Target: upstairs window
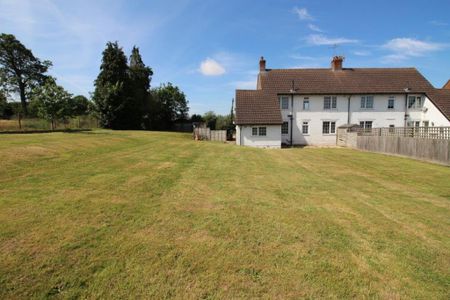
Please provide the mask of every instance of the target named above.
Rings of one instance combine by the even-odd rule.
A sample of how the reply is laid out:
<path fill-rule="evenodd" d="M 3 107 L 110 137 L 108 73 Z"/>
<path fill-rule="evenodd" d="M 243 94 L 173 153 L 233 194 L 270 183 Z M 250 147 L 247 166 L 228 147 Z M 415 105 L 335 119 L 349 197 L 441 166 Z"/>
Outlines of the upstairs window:
<path fill-rule="evenodd" d="M 281 127 L 281 134 L 286 135 L 289 133 L 289 123 L 287 122 L 283 122 L 282 126 Z"/>
<path fill-rule="evenodd" d="M 287 96 L 282 96 L 280 97 L 281 109 L 285 110 L 289 109 L 289 97 Z"/>
<path fill-rule="evenodd" d="M 408 108 L 411 109 L 421 109 L 423 106 L 423 98 L 420 96 L 409 96 L 408 99 Z"/>
<path fill-rule="evenodd" d="M 323 124 L 323 134 L 335 134 L 336 122 L 332 121 L 324 121 Z"/>
<path fill-rule="evenodd" d="M 388 109 L 394 109 L 395 107 L 395 97 L 391 96 L 390 98 L 389 96 L 388 103 Z"/>
<path fill-rule="evenodd" d="M 309 98 L 305 98 L 303 101 L 303 110 L 309 110 L 310 108 L 310 103 Z"/>
<path fill-rule="evenodd" d="M 324 109 L 336 109 L 337 107 L 337 97 L 335 96 L 325 96 L 324 99 Z"/>
<path fill-rule="evenodd" d="M 373 109 L 374 97 L 372 96 L 362 96 L 361 99 L 361 108 L 364 109 Z"/>

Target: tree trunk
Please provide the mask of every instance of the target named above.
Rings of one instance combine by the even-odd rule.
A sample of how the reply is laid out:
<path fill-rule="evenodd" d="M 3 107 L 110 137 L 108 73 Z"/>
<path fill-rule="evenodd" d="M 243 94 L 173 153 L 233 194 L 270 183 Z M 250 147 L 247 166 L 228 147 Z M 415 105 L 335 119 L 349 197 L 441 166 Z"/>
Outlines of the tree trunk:
<path fill-rule="evenodd" d="M 27 109 L 27 105 L 25 93 L 25 84 L 21 81 L 19 81 L 19 85 L 20 95 L 22 109 L 25 116 L 28 114 Z"/>

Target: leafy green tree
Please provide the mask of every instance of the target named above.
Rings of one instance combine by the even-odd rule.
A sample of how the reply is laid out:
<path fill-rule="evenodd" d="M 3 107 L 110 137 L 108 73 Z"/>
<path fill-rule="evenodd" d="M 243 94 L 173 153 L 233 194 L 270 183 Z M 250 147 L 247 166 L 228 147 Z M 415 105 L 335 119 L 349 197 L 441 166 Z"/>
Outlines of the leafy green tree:
<path fill-rule="evenodd" d="M 95 90 L 93 96 L 93 100 L 95 104 L 97 114 L 99 118 L 100 125 L 106 128 L 119 129 L 126 129 L 130 127 L 127 123 L 127 103 L 129 100 L 129 83 L 127 59 L 123 51 L 119 46 L 117 42 L 108 42 L 106 48 L 103 52 L 103 56 L 99 74 L 95 82 Z"/>
<path fill-rule="evenodd" d="M 40 86 L 35 88 L 33 92 L 33 100 L 37 102 L 38 116 L 51 122 L 51 126 L 53 131 L 55 128 L 55 124 L 57 120 L 65 120 L 71 116 L 72 111 L 70 105 L 70 100 L 72 95 L 65 91 L 64 88 L 56 84 L 56 82 L 54 78 L 49 77 L 44 84 Z"/>
<path fill-rule="evenodd" d="M 133 47 L 129 65 L 130 95 L 131 98 L 127 106 L 127 110 L 130 126 L 135 129 L 144 127 L 149 128 L 149 119 L 152 108 L 152 100 L 149 96 L 150 83 L 153 72 L 151 68 L 145 65 L 139 52 L 139 48 Z"/>
<path fill-rule="evenodd" d="M 72 111 L 72 114 L 75 116 L 87 115 L 89 111 L 90 102 L 85 96 L 81 95 L 78 95 L 70 99 L 70 107 Z"/>
<path fill-rule="evenodd" d="M 8 92 L 17 93 L 20 95 L 21 103 L 23 112 L 27 115 L 27 100 L 35 87 L 40 85 L 45 81 L 47 77 L 45 74 L 50 66 L 52 65 L 50 61 L 42 61 L 34 56 L 31 50 L 26 48 L 21 42 L 16 39 L 14 35 L 4 33 L 0 35 L 0 77 L 2 85 Z"/>
<path fill-rule="evenodd" d="M 193 114 L 191 117 L 191 122 L 202 122 L 204 121 L 202 116 L 198 114 Z"/>
<path fill-rule="evenodd" d="M 152 115 L 154 119 L 158 120 L 158 129 L 170 129 L 175 121 L 186 120 L 188 116 L 188 101 L 185 95 L 178 87 L 173 85 L 170 82 L 166 84 L 162 84 L 159 88 L 152 89 L 153 104 L 155 109 L 155 115 Z"/>
<path fill-rule="evenodd" d="M 207 111 L 203 116 L 203 118 L 205 122 L 207 127 L 208 127 L 212 130 L 216 130 L 217 116 L 213 111 Z"/>
<path fill-rule="evenodd" d="M 0 118 L 4 118 L 6 119 L 10 118 L 13 114 L 13 110 L 11 105 L 9 104 L 7 100 L 6 93 L 2 90 L 0 90 Z"/>
<path fill-rule="evenodd" d="M 230 125 L 230 119 L 231 121 L 230 115 L 218 115 L 217 118 L 216 125 L 216 129 L 219 130 L 228 130 L 228 129 Z"/>

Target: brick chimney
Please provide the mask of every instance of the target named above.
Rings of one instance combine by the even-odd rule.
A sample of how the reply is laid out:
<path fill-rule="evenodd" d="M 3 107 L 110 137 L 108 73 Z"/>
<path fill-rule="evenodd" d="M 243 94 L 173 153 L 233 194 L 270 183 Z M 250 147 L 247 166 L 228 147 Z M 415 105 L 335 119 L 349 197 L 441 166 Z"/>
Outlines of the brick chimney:
<path fill-rule="evenodd" d="M 343 62 L 344 58 L 343 56 L 334 56 L 331 63 L 331 67 L 332 71 L 341 71 L 342 69 Z"/>
<path fill-rule="evenodd" d="M 260 72 L 265 72 L 266 70 L 266 61 L 262 55 L 259 62 L 259 68 Z"/>

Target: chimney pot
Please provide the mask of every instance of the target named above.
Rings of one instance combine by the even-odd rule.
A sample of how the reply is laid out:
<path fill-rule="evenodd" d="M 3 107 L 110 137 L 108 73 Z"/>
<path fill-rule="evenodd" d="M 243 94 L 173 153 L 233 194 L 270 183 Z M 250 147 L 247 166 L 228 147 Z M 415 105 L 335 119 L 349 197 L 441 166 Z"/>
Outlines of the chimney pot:
<path fill-rule="evenodd" d="M 266 61 L 262 55 L 259 62 L 259 68 L 260 72 L 262 72 L 266 71 Z"/>
<path fill-rule="evenodd" d="M 343 60 L 346 59 L 342 56 L 334 56 L 331 63 L 331 69 L 334 71 L 338 71 L 342 70 Z"/>

